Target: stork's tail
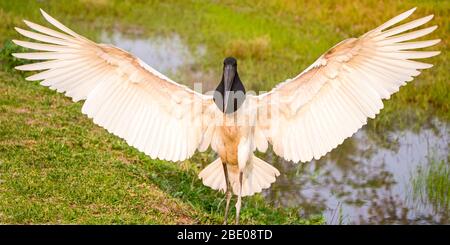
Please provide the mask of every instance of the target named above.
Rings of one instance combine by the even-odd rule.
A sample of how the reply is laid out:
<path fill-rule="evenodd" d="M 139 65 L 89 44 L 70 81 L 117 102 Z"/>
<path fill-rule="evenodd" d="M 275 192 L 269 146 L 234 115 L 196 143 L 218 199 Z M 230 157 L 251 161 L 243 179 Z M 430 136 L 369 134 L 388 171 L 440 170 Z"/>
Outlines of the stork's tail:
<path fill-rule="evenodd" d="M 271 165 L 260 159 L 255 156 L 252 156 L 250 161 L 243 170 L 243 175 L 242 196 L 250 196 L 263 190 L 261 189 L 269 188 L 272 183 L 276 181 L 276 177 L 280 175 L 279 171 Z M 218 158 L 201 171 L 198 178 L 202 179 L 204 185 L 211 187 L 212 189 L 224 191 L 226 190 L 226 181 L 221 160 Z M 237 166 L 227 165 L 231 185 L 235 195 L 239 194 L 239 171 Z"/>
<path fill-rule="evenodd" d="M 225 176 L 221 159 L 219 158 L 218 158 L 210 164 L 199 173 L 199 178 L 202 179 L 204 185 L 211 187 L 212 189 L 224 191 L 226 190 L 226 183 Z"/>

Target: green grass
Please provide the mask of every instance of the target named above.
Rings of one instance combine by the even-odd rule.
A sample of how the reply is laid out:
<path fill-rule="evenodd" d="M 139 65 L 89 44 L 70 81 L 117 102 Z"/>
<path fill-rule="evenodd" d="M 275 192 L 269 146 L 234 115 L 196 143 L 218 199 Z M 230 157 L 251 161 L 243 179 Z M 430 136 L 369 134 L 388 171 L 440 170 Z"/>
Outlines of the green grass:
<path fill-rule="evenodd" d="M 428 203 L 432 205 L 436 210 L 445 210 L 450 211 L 450 165 L 444 161 L 436 161 L 433 159 L 431 159 L 429 164 L 425 167 L 419 167 L 415 173 L 412 178 L 413 196 L 418 199 L 423 203 Z"/>
<path fill-rule="evenodd" d="M 239 58 L 240 76 L 248 88 L 254 90 L 268 90 L 277 83 L 297 74 L 333 45 L 345 38 L 362 34 L 403 11 L 418 6 L 415 18 L 433 13 L 437 16 L 432 22 L 441 27 L 429 37 L 444 40 L 435 48 L 442 51 L 441 55 L 428 61 L 436 65 L 429 69 L 385 103 L 385 108 L 375 120 L 370 120 L 368 127 L 376 133 L 392 127 L 407 127 L 413 119 L 415 123 L 437 116 L 444 121 L 450 121 L 449 51 L 449 23 L 450 1 L 351 1 L 281 1 L 277 0 L 259 1 L 246 0 L 236 1 L 109 1 L 105 0 L 37 1 L 16 0 L 12 1 L 0 1 L 0 43 L 5 43 L 1 54 L 0 93 L 0 223 L 221 223 L 223 208 L 223 195 L 202 186 L 196 175 L 201 167 L 212 160 L 208 154 L 199 154 L 189 161 L 179 164 L 152 160 L 95 125 L 80 113 L 81 103 L 73 103 L 62 95 L 41 86 L 36 82 L 25 82 L 24 74 L 10 69 L 21 62 L 8 56 L 15 47 L 5 41 L 19 37 L 12 27 L 23 26 L 22 18 L 43 24 L 38 8 L 42 8 L 79 33 L 98 41 L 100 31 L 118 29 L 125 33 L 139 33 L 144 36 L 167 36 L 177 32 L 192 51 L 199 45 L 205 45 L 208 53 L 195 63 L 196 69 L 210 71 L 219 79 L 222 60 L 225 56 L 234 55 Z M 244 199 L 243 223 L 320 223 L 324 220 L 320 216 L 307 219 L 298 216 L 298 210 L 275 208 L 259 196 Z M 187 82 L 185 73 L 175 74 L 174 80 Z M 404 116 L 406 111 L 413 110 L 413 118 Z"/>

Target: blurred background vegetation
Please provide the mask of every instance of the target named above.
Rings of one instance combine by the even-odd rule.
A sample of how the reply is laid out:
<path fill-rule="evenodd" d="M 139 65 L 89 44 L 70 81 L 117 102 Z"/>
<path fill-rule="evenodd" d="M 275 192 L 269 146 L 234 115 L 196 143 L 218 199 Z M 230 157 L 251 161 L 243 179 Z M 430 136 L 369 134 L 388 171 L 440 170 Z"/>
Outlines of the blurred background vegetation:
<path fill-rule="evenodd" d="M 249 90 L 266 91 L 278 83 L 298 74 L 329 48 L 343 39 L 360 35 L 376 27 L 391 18 L 413 7 L 419 7 L 413 17 L 435 14 L 432 23 L 440 26 L 428 39 L 439 38 L 443 41 L 434 48 L 442 51 L 441 55 L 425 61 L 436 65 L 425 72 L 385 103 L 385 108 L 375 120 L 370 120 L 368 126 L 373 134 L 383 135 L 388 129 L 419 127 L 435 118 L 447 124 L 450 120 L 449 48 L 450 18 L 450 1 L 386 1 L 368 0 L 360 1 L 346 0 L 338 1 L 316 0 L 307 1 L 281 0 L 202 1 L 86 0 L 40 0 L 1 0 L 0 6 L 0 223 L 220 223 L 223 215 L 223 195 L 202 186 L 196 175 L 201 167 L 213 159 L 212 153 L 198 154 L 191 160 L 178 164 L 153 160 L 96 126 L 81 113 L 81 103 L 73 103 L 62 95 L 41 86 L 36 82 L 25 82 L 24 74 L 11 69 L 22 62 L 9 55 L 20 50 L 9 40 L 19 38 L 13 27 L 24 27 L 23 19 L 44 24 L 39 11 L 39 7 L 78 33 L 97 41 L 114 40 L 114 33 L 138 37 L 169 37 L 175 34 L 186 46 L 191 55 L 188 62 L 177 70 L 167 70 L 173 79 L 188 84 L 201 80 L 211 85 L 218 83 L 223 58 L 228 56 L 238 57 L 240 75 Z M 242 217 L 245 223 L 286 223 L 315 224 L 324 222 L 322 215 L 304 216 L 300 207 L 283 207 L 272 203 L 260 195 L 245 199 Z M 418 171 L 427 175 L 412 181 L 419 186 L 426 185 L 434 175 L 444 173 L 437 195 L 446 196 L 444 204 L 448 206 L 448 158 L 434 167 Z M 426 192 L 427 188 L 415 192 Z"/>

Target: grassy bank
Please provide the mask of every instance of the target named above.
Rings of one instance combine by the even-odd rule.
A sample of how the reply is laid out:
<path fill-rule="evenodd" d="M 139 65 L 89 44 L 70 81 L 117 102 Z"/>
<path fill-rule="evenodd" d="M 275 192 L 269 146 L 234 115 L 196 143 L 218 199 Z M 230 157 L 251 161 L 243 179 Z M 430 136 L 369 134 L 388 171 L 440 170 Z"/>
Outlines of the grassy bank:
<path fill-rule="evenodd" d="M 449 19 L 450 3 L 445 1 L 403 1 L 399 3 L 388 1 L 338 1 L 311 1 L 307 3 L 294 1 L 160 1 L 108 1 L 104 0 L 38 1 L 0 1 L 0 43 L 19 37 L 12 27 L 23 26 L 22 18 L 43 24 L 38 9 L 42 8 L 79 33 L 98 41 L 101 30 L 115 30 L 143 36 L 163 36 L 176 33 L 193 49 L 204 44 L 208 53 L 192 67 L 219 75 L 223 58 L 231 54 L 239 58 L 240 76 L 248 88 L 255 90 L 268 90 L 275 84 L 299 73 L 330 47 L 345 38 L 362 34 L 403 11 L 418 5 L 416 17 L 433 13 L 437 16 L 433 22 L 441 27 L 429 37 L 443 40 L 437 47 L 443 54 L 428 61 L 436 65 L 393 96 L 377 119 L 370 121 L 369 126 L 376 130 L 384 130 L 392 125 L 406 125 L 412 118 L 402 117 L 402 113 L 413 108 L 416 122 L 436 116 L 445 121 L 450 121 L 449 52 Z M 17 61 L 7 56 L 15 47 L 3 46 L 0 79 L 0 223 L 217 223 L 221 221 L 223 209 L 223 195 L 216 193 L 201 185 L 196 176 L 201 167 L 213 159 L 208 154 L 196 155 L 195 159 L 178 164 L 152 160 L 95 125 L 80 113 L 81 103 L 72 103 L 69 99 L 34 82 L 26 82 L 22 74 L 10 69 Z M 244 199 L 243 223 L 321 223 L 321 217 L 307 219 L 298 216 L 298 210 L 275 208 L 259 196 Z M 173 77 L 182 82 L 187 76 L 181 72 Z"/>
<path fill-rule="evenodd" d="M 433 159 L 430 159 L 430 163 L 425 167 L 419 167 L 416 171 L 411 180 L 412 184 L 412 188 L 415 198 L 419 199 L 422 203 L 429 204 L 436 210 L 445 210 L 450 211 L 450 165 L 443 161 L 437 161 Z"/>

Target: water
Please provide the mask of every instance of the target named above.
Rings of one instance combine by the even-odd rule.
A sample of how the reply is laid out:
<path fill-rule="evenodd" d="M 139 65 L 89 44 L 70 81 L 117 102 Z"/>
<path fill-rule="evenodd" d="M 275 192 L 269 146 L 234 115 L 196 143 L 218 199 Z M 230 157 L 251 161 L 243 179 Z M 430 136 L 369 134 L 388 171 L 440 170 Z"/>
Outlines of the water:
<path fill-rule="evenodd" d="M 179 83 L 189 85 L 192 87 L 195 83 L 199 83 L 203 84 L 202 91 L 208 91 L 214 88 L 211 86 L 216 83 L 217 77 L 212 71 L 206 72 L 200 71 L 195 67 L 198 65 L 196 61 L 206 55 L 206 46 L 200 45 L 192 50 L 183 42 L 178 34 L 173 34 L 169 36 L 147 38 L 134 34 L 124 34 L 117 31 L 113 33 L 103 32 L 100 37 L 101 42 L 113 44 L 135 55 L 155 69 Z"/>
<path fill-rule="evenodd" d="M 169 37 L 157 37 L 152 39 L 138 38 L 131 36 L 124 35 L 119 32 L 115 32 L 111 35 L 108 35 L 105 31 L 101 36 L 102 42 L 113 44 L 136 55 L 149 65 L 166 74 L 168 73 L 173 74 L 184 65 L 189 65 L 194 61 L 189 50 L 182 42 L 179 36 L 175 34 Z"/>
<path fill-rule="evenodd" d="M 387 138 L 380 139 L 378 134 L 365 127 L 320 160 L 301 164 L 292 164 L 281 159 L 270 152 L 264 154 L 265 161 L 275 164 L 282 174 L 269 190 L 262 192 L 266 199 L 276 205 L 302 207 L 300 215 L 306 217 L 315 214 L 323 214 L 329 224 L 418 224 L 450 223 L 449 210 L 443 209 L 414 197 L 411 180 L 416 173 L 418 167 L 428 165 L 431 159 L 438 161 L 443 160 L 448 163 L 449 153 L 449 125 L 434 118 L 425 125 L 411 125 L 411 128 L 402 130 L 388 129 L 383 133 Z M 212 71 L 201 72 L 195 69 L 196 60 L 207 54 L 206 46 L 200 46 L 192 51 L 177 34 L 167 37 L 145 38 L 122 35 L 117 32 L 112 35 L 102 34 L 102 41 L 112 43 L 136 55 L 153 67 L 163 73 L 181 79 L 176 81 L 190 85 L 194 82 L 205 81 L 204 92 L 214 88 L 219 79 Z"/>
<path fill-rule="evenodd" d="M 423 126 L 417 133 L 410 129 L 388 132 L 388 142 L 379 142 L 371 136 L 370 130 L 363 128 L 337 148 L 320 160 L 297 165 L 282 160 L 269 153 L 265 160 L 271 160 L 281 170 L 282 174 L 277 182 L 265 193 L 266 197 L 277 205 L 305 207 L 302 214 L 306 216 L 317 213 L 323 213 L 328 224 L 374 224 L 449 223 L 449 209 L 436 210 L 434 206 L 428 203 L 422 203 L 413 195 L 412 180 L 418 167 L 428 165 L 431 159 L 448 161 L 449 141 L 449 130 L 448 125 L 433 119 L 430 126 Z"/>

